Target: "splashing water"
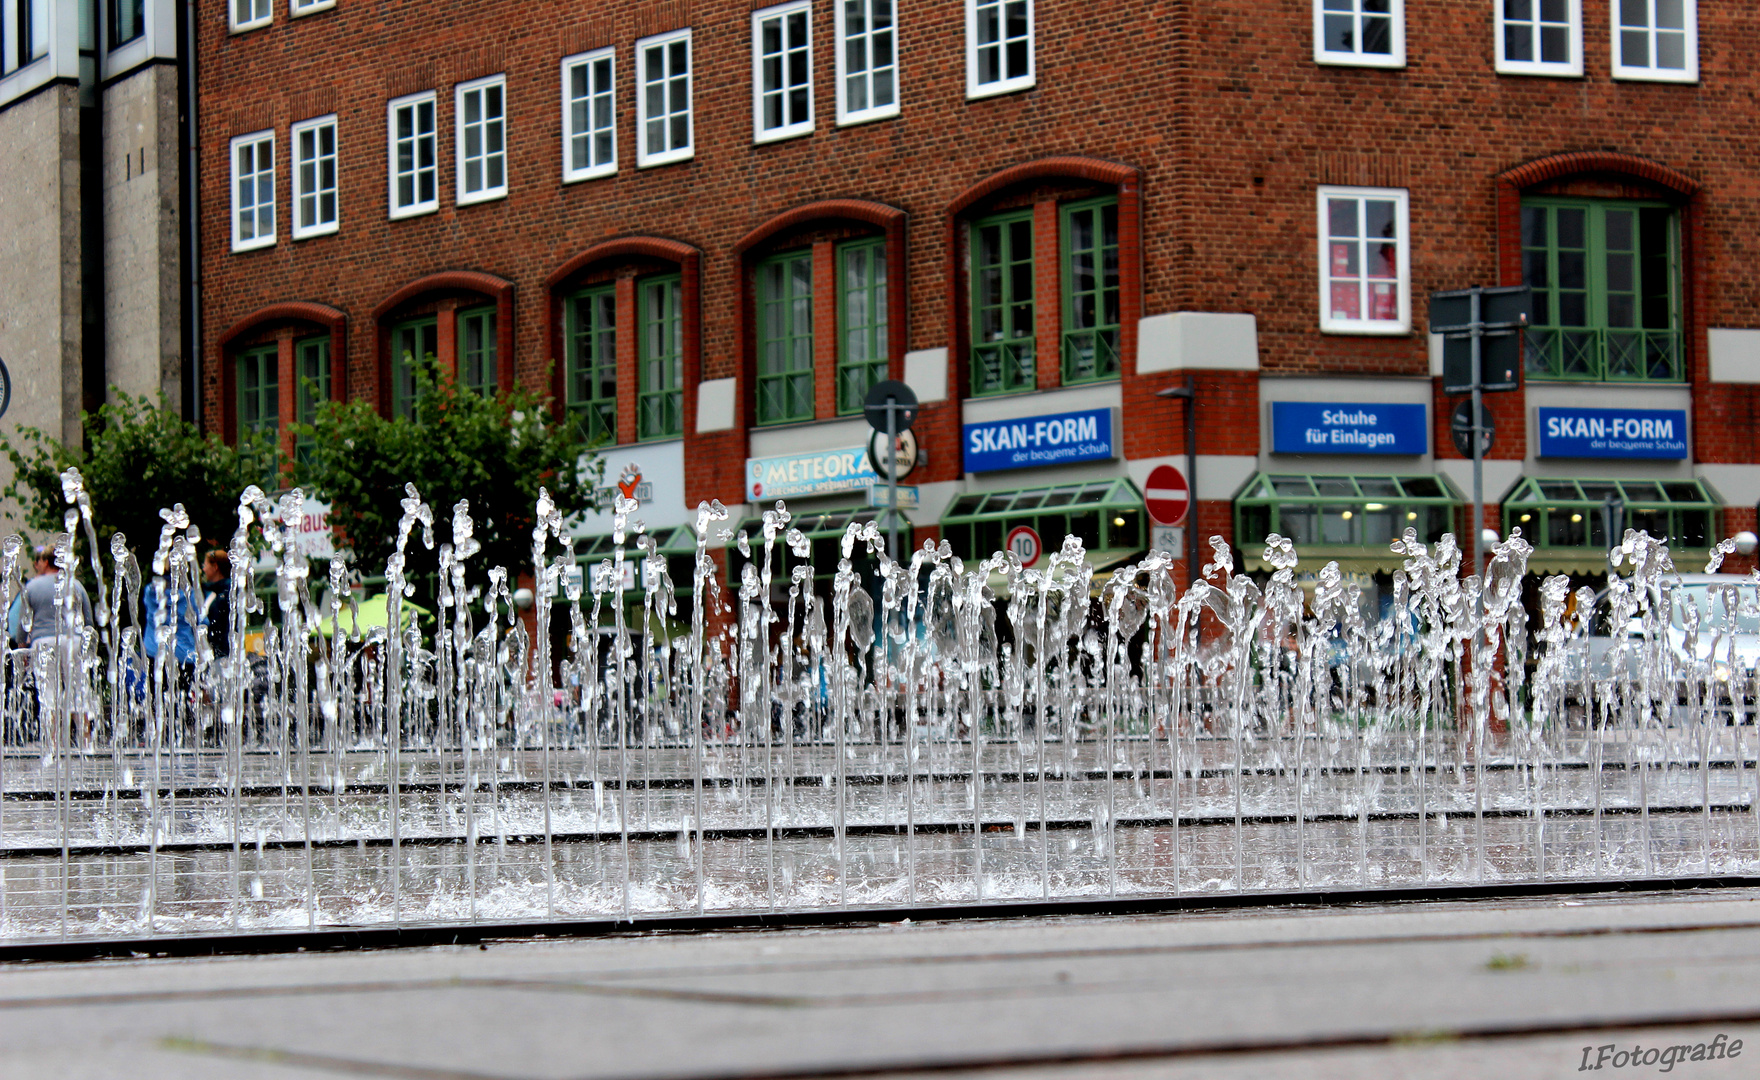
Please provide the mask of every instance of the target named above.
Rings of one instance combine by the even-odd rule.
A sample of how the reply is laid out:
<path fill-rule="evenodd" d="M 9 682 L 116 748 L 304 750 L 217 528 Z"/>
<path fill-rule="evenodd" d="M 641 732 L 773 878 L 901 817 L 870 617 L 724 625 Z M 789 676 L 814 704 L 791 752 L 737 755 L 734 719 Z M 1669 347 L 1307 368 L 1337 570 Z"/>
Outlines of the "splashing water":
<path fill-rule="evenodd" d="M 698 507 L 695 563 L 682 591 L 628 497 L 615 500 L 612 556 L 576 575 L 575 543 L 547 493 L 532 520 L 533 611 L 521 619 L 507 568 L 483 567 L 469 504 L 452 506 L 449 525 L 409 486 L 385 578 L 386 625 L 365 629 L 340 560 L 317 585 L 298 543 L 304 495 L 240 495 L 223 656 L 198 632 L 192 663 L 178 662 L 175 615 L 142 629 L 142 590 L 152 587 L 162 613 L 200 608 L 196 532 L 182 506 L 170 508 L 145 573 L 120 535 L 101 552 L 80 475 L 69 469 L 58 567 L 90 566 L 93 624 L 81 627 L 69 572 L 56 585 L 57 634 L 6 655 L 0 721 L 0 938 L 205 932 L 347 925 L 982 902 L 1022 899 L 1751 873 L 1760 868 L 1760 781 L 1754 729 L 1760 577 L 1717 579 L 1695 603 L 1661 540 L 1629 530 L 1612 553 L 1606 594 L 1527 575 L 1532 548 L 1517 530 L 1492 550 L 1484 575 L 1464 575 L 1455 540 L 1397 539 L 1390 601 L 1377 610 L 1334 562 L 1303 586 L 1295 545 L 1269 537 L 1262 578 L 1241 574 L 1220 537 L 1203 577 L 1182 592 L 1162 552 L 1098 578 L 1075 536 L 1033 568 L 1008 551 L 969 563 L 934 541 L 894 563 L 874 522 L 850 524 L 823 567 L 784 503 L 764 512 L 757 536 L 729 535 L 720 503 Z M 432 631 L 409 616 L 411 539 L 438 553 Z M 20 594 L 20 539 L 0 541 L 0 601 Z M 720 543 L 745 557 L 736 585 L 724 594 Z"/>

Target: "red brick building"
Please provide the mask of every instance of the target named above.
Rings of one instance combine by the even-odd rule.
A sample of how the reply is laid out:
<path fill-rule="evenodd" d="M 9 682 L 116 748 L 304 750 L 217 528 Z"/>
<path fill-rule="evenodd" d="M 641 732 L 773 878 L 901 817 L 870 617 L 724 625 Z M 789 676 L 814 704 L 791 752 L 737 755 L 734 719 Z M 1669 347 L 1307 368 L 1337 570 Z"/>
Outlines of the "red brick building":
<path fill-rule="evenodd" d="M 1760 382 L 1755 271 L 1743 252 L 1760 225 L 1760 190 L 1751 161 L 1760 28 L 1742 7 L 1681 0 L 1447 0 L 1406 11 L 1403 0 L 1267 0 L 1229 5 L 1149 4 L 1106 10 L 1045 0 L 812 0 L 762 7 L 698 0 L 577 7 L 492 0 L 463 10 L 350 0 L 276 7 L 235 0 L 231 19 L 199 26 L 204 422 L 227 435 L 300 416 L 299 378 L 392 412 L 407 406 L 411 364 L 429 355 L 468 385 L 536 385 L 608 445 L 608 474 L 639 464 L 655 529 L 679 526 L 699 499 L 719 498 L 744 519 L 780 494 L 825 537 L 869 503 L 858 454 L 869 430 L 852 409 L 876 377 L 907 379 L 925 403 L 915 431 L 927 459 L 912 475 L 916 540 L 943 534 L 964 556 L 991 551 L 1019 524 L 1053 547 L 1073 531 L 1106 563 L 1173 540 L 1146 517 L 1142 491 L 1156 465 L 1186 466 L 1182 404 L 1155 395 L 1191 379 L 1197 400 L 1197 529 L 1238 540 L 1250 563 L 1268 529 L 1357 570 L 1386 569 L 1388 536 L 1463 527 L 1472 471 L 1451 442 L 1439 338 L 1426 332 L 1429 293 L 1473 284 L 1534 286 L 1522 390 L 1488 397 L 1497 432 L 1485 470 L 1486 525 L 1535 539 L 1537 568 L 1588 571 L 1602 558 L 1602 503 L 1692 549 L 1753 525 L 1760 484 L 1751 383 Z"/>

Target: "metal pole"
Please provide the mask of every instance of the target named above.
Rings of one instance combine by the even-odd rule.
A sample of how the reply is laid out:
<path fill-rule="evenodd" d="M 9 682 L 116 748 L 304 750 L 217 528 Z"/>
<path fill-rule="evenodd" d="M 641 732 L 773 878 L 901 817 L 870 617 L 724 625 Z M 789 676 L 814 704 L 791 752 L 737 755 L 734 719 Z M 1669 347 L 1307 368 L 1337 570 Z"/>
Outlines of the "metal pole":
<path fill-rule="evenodd" d="M 1187 583 L 1189 588 L 1198 577 L 1199 548 L 1197 525 L 1198 499 L 1195 405 L 1196 406 L 1194 377 L 1187 375 L 1184 382 L 1185 396 L 1185 432 L 1188 490 L 1188 509 L 1186 526 L 1187 570 Z"/>
<path fill-rule="evenodd" d="M 888 396 L 886 405 L 887 423 L 887 456 L 889 497 L 888 544 L 889 557 L 895 564 L 898 560 L 897 531 L 898 510 L 897 467 L 896 455 L 897 445 L 896 435 L 897 413 L 896 397 Z"/>
<path fill-rule="evenodd" d="M 1471 290 L 1470 304 L 1472 384 L 1471 398 L 1472 424 L 1471 431 L 1473 459 L 1473 519 L 1469 531 L 1469 548 L 1472 558 L 1472 573 L 1480 573 L 1481 532 L 1483 527 L 1483 468 L 1484 430 L 1482 424 L 1482 339 L 1483 329 L 1481 305 L 1482 297 L 1480 287 L 1476 286 Z"/>

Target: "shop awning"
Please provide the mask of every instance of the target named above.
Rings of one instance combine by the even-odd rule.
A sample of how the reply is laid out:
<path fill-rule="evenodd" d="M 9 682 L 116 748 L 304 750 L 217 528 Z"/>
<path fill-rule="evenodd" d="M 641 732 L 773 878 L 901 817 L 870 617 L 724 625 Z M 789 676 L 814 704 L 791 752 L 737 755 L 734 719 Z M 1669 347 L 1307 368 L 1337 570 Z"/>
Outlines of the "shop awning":
<path fill-rule="evenodd" d="M 1236 546 L 1249 570 L 1268 570 L 1262 559 L 1266 537 L 1274 533 L 1292 539 L 1303 567 L 1318 567 L 1335 560 L 1343 570 L 1366 572 L 1397 569 L 1404 560 L 1392 552 L 1389 545 L 1411 527 L 1425 543 L 1435 543 L 1445 533 L 1456 532 L 1462 499 L 1445 477 L 1433 474 L 1397 475 L 1336 475 L 1257 472 L 1241 489 L 1234 501 Z"/>
<path fill-rule="evenodd" d="M 892 511 L 880 508 L 859 507 L 816 513 L 799 514 L 791 519 L 789 527 L 799 529 L 811 543 L 811 559 L 816 579 L 828 579 L 835 575 L 841 555 L 840 543 L 850 523 L 877 522 L 884 534 Z M 731 531 L 736 540 L 727 544 L 728 585 L 737 587 L 745 560 L 738 551 L 737 538 L 741 531 L 746 533 L 754 559 L 762 561 L 762 516 L 746 518 L 738 522 Z M 781 535 L 777 537 L 772 581 L 787 581 L 792 556 L 784 539 Z M 897 516 L 901 559 L 907 559 L 912 543 L 912 525 L 901 511 Z M 852 555 L 852 564 L 861 564 L 866 558 L 865 549 L 859 547 Z"/>
<path fill-rule="evenodd" d="M 1606 510 L 1610 498 L 1624 510 L 1618 529 L 1642 529 L 1654 537 L 1666 537 L 1681 569 L 1700 569 L 1688 564 L 1703 559 L 1716 540 L 1721 501 L 1702 479 L 1599 479 L 1523 477 L 1504 498 L 1501 508 L 1505 534 L 1518 527 L 1536 550 L 1528 563 L 1533 571 L 1549 573 L 1603 573 L 1608 570 L 1606 551 L 1619 536 L 1608 537 Z"/>
<path fill-rule="evenodd" d="M 990 556 L 1003 548 L 1009 532 L 1019 526 L 1031 527 L 1039 536 L 1046 552 L 1060 548 L 1066 535 L 1078 536 L 1088 552 L 1138 552 L 1146 548 L 1146 516 L 1141 494 L 1129 479 L 1121 477 L 1091 482 L 966 494 L 954 500 L 940 520 L 942 535 L 961 558 L 969 562 Z"/>

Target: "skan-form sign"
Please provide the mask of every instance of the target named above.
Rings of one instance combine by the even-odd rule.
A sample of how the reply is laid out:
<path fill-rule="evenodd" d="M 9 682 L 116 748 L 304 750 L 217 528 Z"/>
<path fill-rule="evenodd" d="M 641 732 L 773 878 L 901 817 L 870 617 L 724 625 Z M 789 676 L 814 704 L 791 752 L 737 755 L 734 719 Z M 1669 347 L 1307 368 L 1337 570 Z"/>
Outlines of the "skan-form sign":
<path fill-rule="evenodd" d="M 1639 458 L 1679 460 L 1688 457 L 1686 410 L 1670 410 L 1540 407 L 1538 411 L 1539 457 Z"/>
<path fill-rule="evenodd" d="M 962 441 L 965 472 L 973 473 L 1111 459 L 1117 456 L 1112 408 L 1100 409 L 964 424 Z"/>
<path fill-rule="evenodd" d="M 1273 452 L 1296 454 L 1361 454 L 1422 455 L 1429 449 L 1425 406 L 1416 404 L 1306 402 L 1277 401 L 1272 403 Z"/>

